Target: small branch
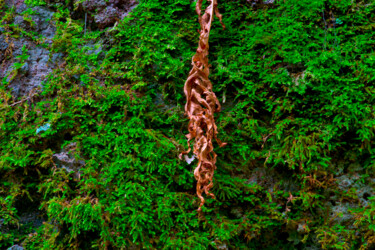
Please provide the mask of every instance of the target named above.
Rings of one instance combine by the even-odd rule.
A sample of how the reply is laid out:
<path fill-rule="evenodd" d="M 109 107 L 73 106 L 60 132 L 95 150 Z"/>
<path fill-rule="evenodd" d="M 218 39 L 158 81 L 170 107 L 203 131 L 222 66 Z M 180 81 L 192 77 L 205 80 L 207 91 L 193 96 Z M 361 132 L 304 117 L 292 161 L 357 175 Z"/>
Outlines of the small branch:
<path fill-rule="evenodd" d="M 16 105 L 24 102 L 32 98 L 39 93 L 37 92 L 31 95 L 26 98 L 12 104 L 5 106 L 7 107 L 0 108 L 0 110 L 7 109 L 5 108 L 16 106 Z"/>

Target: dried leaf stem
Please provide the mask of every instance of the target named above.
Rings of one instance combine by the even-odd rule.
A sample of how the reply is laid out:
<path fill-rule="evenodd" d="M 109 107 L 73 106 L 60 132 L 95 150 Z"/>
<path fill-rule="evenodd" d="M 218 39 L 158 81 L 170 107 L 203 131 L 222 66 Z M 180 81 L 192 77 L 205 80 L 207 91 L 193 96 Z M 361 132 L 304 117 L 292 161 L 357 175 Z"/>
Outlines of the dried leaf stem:
<path fill-rule="evenodd" d="M 198 15 L 201 28 L 198 49 L 192 59 L 192 67 L 184 87 L 184 91 L 186 98 L 185 112 L 190 120 L 188 127 L 189 132 L 186 136 L 188 140 L 188 150 L 180 154 L 180 160 L 184 154 L 188 154 L 191 150 L 190 145 L 190 141 L 194 139 L 194 143 L 193 152 L 198 160 L 198 164 L 194 172 L 194 175 L 197 181 L 197 195 L 201 201 L 198 211 L 200 211 L 205 201 L 203 193 L 214 198 L 214 195 L 209 191 L 213 186 L 213 177 L 216 166 L 216 160 L 217 156 L 213 149 L 213 138 L 215 138 L 220 147 L 227 145 L 221 142 L 217 137 L 217 128 L 214 118 L 214 113 L 219 112 L 221 108 L 220 104 L 215 94 L 212 90 L 212 84 L 209 79 L 209 65 L 208 61 L 209 45 L 209 36 L 214 15 L 218 17 L 224 29 L 225 27 L 222 21 L 222 16 L 219 12 L 217 6 L 217 0 L 208 0 L 209 5 L 201 16 L 202 0 L 197 0 L 196 11 Z"/>

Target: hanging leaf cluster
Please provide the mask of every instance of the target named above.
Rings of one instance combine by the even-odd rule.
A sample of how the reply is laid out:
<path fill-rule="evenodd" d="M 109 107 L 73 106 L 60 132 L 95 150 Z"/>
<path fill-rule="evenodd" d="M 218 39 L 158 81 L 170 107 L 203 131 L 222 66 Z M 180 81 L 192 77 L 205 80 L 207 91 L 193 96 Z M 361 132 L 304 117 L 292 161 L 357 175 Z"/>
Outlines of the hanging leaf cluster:
<path fill-rule="evenodd" d="M 220 112 L 221 106 L 215 94 L 212 90 L 212 84 L 208 77 L 210 71 L 208 62 L 209 44 L 209 37 L 214 14 L 218 17 L 224 29 L 225 27 L 222 21 L 222 15 L 218 12 L 217 0 L 209 0 L 210 4 L 206 9 L 203 15 L 201 15 L 202 9 L 202 4 L 203 0 L 199 0 L 196 5 L 196 11 L 199 17 L 200 27 L 201 25 L 198 49 L 192 59 L 192 63 L 193 67 L 190 72 L 184 87 L 184 91 L 186 98 L 185 112 L 190 120 L 188 126 L 189 134 L 186 135 L 188 142 L 189 149 L 179 155 L 181 159 L 183 154 L 187 154 L 191 151 L 190 144 L 191 140 L 195 139 L 193 152 L 198 160 L 198 164 L 194 172 L 194 175 L 197 181 L 197 194 L 201 201 L 198 211 L 200 211 L 205 201 L 202 195 L 204 193 L 214 198 L 214 195 L 209 191 L 213 186 L 213 177 L 216 166 L 216 160 L 217 156 L 213 149 L 213 139 L 215 138 L 220 147 L 226 145 L 217 138 L 217 128 L 214 118 L 214 113 Z"/>

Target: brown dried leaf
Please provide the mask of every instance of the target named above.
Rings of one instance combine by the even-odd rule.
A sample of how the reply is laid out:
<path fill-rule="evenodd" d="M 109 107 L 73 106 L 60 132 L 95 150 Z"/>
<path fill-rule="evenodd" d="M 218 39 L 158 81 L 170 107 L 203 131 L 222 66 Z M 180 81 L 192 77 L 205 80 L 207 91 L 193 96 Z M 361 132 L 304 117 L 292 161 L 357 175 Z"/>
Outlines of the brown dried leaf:
<path fill-rule="evenodd" d="M 210 3 L 201 17 L 201 9 L 203 0 L 197 0 L 196 11 L 199 17 L 199 22 L 201 26 L 200 33 L 199 44 L 196 53 L 192 59 L 192 63 L 193 67 L 189 74 L 187 81 L 185 82 L 184 91 L 186 99 L 185 111 L 190 120 L 188 127 L 189 132 L 186 136 L 188 140 L 188 150 L 180 154 L 178 158 L 182 159 L 182 155 L 187 155 L 190 151 L 190 141 L 194 139 L 193 152 L 198 160 L 198 165 L 194 171 L 194 175 L 197 181 L 197 194 L 201 201 L 198 211 L 200 211 L 205 201 L 203 197 L 203 193 L 214 198 L 214 195 L 209 191 L 213 186 L 213 177 L 216 166 L 216 160 L 217 156 L 213 149 L 213 139 L 215 139 L 221 148 L 227 144 L 221 142 L 217 137 L 217 128 L 214 118 L 214 113 L 219 112 L 221 108 L 220 104 L 215 94 L 212 90 L 212 84 L 208 78 L 209 74 L 208 54 L 209 48 L 209 35 L 214 15 L 218 17 L 224 28 L 226 28 L 222 22 L 222 16 L 219 12 L 217 6 L 217 0 L 208 0 Z"/>

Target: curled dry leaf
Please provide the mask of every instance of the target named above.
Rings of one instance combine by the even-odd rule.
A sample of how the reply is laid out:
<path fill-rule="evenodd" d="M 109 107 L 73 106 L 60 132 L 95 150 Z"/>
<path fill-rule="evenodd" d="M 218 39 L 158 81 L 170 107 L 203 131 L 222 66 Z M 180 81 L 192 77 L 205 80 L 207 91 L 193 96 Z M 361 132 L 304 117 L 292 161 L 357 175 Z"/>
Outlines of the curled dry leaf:
<path fill-rule="evenodd" d="M 198 49 L 192 59 L 192 69 L 189 73 L 189 75 L 184 87 L 184 91 L 186 98 L 185 112 L 190 120 L 188 127 L 189 132 L 186 136 L 188 140 L 188 150 L 180 154 L 180 159 L 191 151 L 190 143 L 194 138 L 194 143 L 193 152 L 198 160 L 198 164 L 194 172 L 194 175 L 197 181 L 197 194 L 201 201 L 198 211 L 200 211 L 204 203 L 203 193 L 214 198 L 214 195 L 209 191 L 213 186 L 213 178 L 217 156 L 213 150 L 213 139 L 215 139 L 220 147 L 227 145 L 217 138 L 217 128 L 214 118 L 214 113 L 219 112 L 221 108 L 220 104 L 215 94 L 212 90 L 212 84 L 208 78 L 209 74 L 208 54 L 209 48 L 209 35 L 214 15 L 218 17 L 224 29 L 225 27 L 222 21 L 222 16 L 219 12 L 217 6 L 217 0 L 208 0 L 210 4 L 206 9 L 203 15 L 201 9 L 203 0 L 198 0 L 196 6 L 196 11 L 198 15 L 201 28 Z"/>

